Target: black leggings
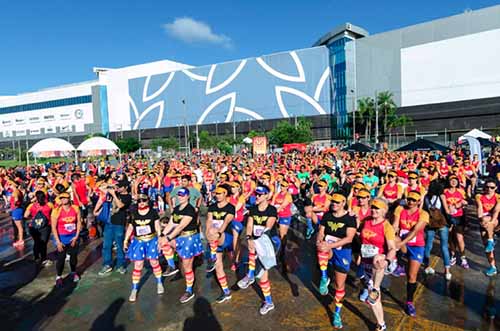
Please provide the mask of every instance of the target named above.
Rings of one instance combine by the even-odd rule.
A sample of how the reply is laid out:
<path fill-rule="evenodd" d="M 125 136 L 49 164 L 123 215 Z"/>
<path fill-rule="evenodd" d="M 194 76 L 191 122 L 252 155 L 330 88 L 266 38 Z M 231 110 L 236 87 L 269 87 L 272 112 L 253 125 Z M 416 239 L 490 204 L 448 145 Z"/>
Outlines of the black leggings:
<path fill-rule="evenodd" d="M 45 261 L 47 258 L 47 246 L 51 230 L 48 226 L 41 229 L 35 229 L 29 226 L 29 232 L 34 241 L 33 250 L 33 254 L 35 259 L 41 258 L 41 261 Z"/>
<path fill-rule="evenodd" d="M 77 261 L 78 249 L 78 240 L 74 247 L 70 247 L 72 246 L 69 244 L 64 246 L 62 252 L 57 251 L 57 257 L 56 266 L 57 276 L 62 276 L 63 271 L 64 269 L 66 254 L 69 254 L 70 258 L 70 261 L 69 261 L 71 272 L 76 272 Z"/>

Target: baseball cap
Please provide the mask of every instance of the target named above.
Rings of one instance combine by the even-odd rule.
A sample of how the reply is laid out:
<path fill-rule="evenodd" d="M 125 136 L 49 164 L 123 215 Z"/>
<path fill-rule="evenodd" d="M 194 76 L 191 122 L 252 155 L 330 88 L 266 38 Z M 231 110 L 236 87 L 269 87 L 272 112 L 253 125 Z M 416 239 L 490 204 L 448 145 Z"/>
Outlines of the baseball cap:
<path fill-rule="evenodd" d="M 189 196 L 190 194 L 190 193 L 189 189 L 188 189 L 184 187 L 182 188 L 180 188 L 177 193 L 177 196 Z"/>
<path fill-rule="evenodd" d="M 262 186 L 258 186 L 256 189 L 256 193 L 260 195 L 264 194 L 268 194 L 270 191 L 268 187 L 263 185 Z"/>

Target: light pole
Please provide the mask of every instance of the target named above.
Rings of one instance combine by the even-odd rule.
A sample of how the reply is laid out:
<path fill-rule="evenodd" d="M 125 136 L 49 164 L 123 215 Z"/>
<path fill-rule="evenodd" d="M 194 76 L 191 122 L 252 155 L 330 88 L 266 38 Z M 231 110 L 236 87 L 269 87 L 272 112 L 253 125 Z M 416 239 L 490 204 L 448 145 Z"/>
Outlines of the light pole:
<path fill-rule="evenodd" d="M 199 150 L 199 136 L 198 125 L 196 122 L 196 146 L 197 150 Z"/>
<path fill-rule="evenodd" d="M 356 140 L 356 121 L 355 117 L 356 111 L 356 97 L 355 92 L 352 88 L 350 91 L 352 94 L 352 103 L 353 107 L 352 111 L 353 125 L 353 141 L 355 144 Z"/>
<path fill-rule="evenodd" d="M 184 118 L 184 132 L 185 148 L 186 148 L 185 150 L 187 157 L 190 153 L 190 148 L 188 142 L 189 129 L 187 125 L 186 118 L 187 111 L 186 110 L 186 103 L 185 99 L 182 99 L 181 101 L 184 107 L 183 120 Z"/>
<path fill-rule="evenodd" d="M 218 139 L 218 122 L 217 120 L 215 124 L 216 132 L 216 136 Z"/>
<path fill-rule="evenodd" d="M 378 100 L 377 96 L 377 92 L 375 90 L 375 107 L 376 125 L 375 140 L 376 146 L 378 146 L 379 140 L 379 119 L 378 108 L 378 104 L 377 100 Z"/>

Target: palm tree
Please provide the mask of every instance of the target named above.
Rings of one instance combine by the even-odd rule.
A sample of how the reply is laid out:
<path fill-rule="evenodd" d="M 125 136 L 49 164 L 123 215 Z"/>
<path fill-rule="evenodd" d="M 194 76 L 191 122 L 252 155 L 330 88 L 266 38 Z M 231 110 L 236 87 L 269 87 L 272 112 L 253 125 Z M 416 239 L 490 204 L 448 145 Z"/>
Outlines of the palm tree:
<path fill-rule="evenodd" d="M 361 120 L 361 124 L 365 130 L 365 140 L 368 141 L 370 140 L 371 132 L 371 126 L 375 111 L 374 106 L 374 101 L 371 97 L 366 97 L 358 100 L 358 113 Z"/>
<path fill-rule="evenodd" d="M 397 107 L 393 99 L 393 93 L 388 91 L 382 91 L 377 96 L 377 105 L 379 110 L 382 111 L 383 117 L 383 135 L 385 136 L 387 132 L 387 129 L 389 122 L 396 121 L 397 117 L 396 112 Z"/>

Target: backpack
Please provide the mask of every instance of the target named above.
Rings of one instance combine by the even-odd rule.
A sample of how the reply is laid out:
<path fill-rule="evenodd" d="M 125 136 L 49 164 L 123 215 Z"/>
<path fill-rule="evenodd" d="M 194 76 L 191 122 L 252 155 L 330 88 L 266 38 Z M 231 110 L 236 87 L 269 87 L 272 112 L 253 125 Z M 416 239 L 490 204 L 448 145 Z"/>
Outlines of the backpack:
<path fill-rule="evenodd" d="M 33 218 L 31 222 L 31 227 L 36 230 L 39 230 L 46 227 L 49 223 L 49 221 L 46 215 L 44 214 L 43 213 L 41 209 L 40 209 Z"/>
<path fill-rule="evenodd" d="M 97 220 L 98 221 L 105 224 L 110 224 L 111 222 L 111 216 L 112 202 L 110 201 L 106 201 L 102 204 L 100 213 L 98 214 L 96 218 Z"/>

